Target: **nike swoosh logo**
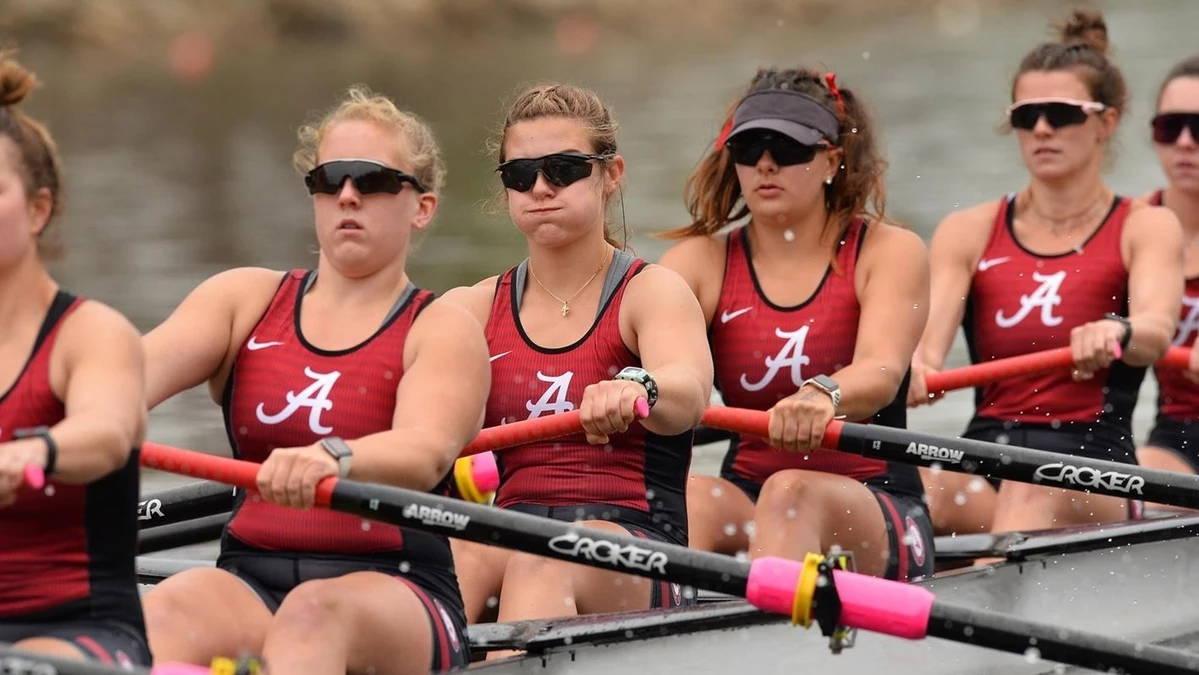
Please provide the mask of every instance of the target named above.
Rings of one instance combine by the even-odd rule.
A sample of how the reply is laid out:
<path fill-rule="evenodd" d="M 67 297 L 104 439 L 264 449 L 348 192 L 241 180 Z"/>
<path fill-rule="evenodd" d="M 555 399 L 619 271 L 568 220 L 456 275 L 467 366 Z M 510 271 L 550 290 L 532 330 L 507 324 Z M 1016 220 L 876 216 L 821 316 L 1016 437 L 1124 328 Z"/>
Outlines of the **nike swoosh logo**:
<path fill-rule="evenodd" d="M 254 351 L 284 344 L 283 342 L 275 341 L 262 343 L 258 343 L 253 335 L 246 346 L 248 350 Z"/>
<path fill-rule="evenodd" d="M 1010 261 L 1011 256 L 992 259 L 982 260 L 978 263 L 978 271 L 983 272 L 994 266 Z"/>
<path fill-rule="evenodd" d="M 493 362 L 498 359 L 511 353 L 511 350 L 490 357 L 489 361 Z"/>
<path fill-rule="evenodd" d="M 751 311 L 752 307 L 746 307 L 732 312 L 724 311 L 721 315 L 721 323 L 727 323 L 737 317 L 750 311 Z"/>

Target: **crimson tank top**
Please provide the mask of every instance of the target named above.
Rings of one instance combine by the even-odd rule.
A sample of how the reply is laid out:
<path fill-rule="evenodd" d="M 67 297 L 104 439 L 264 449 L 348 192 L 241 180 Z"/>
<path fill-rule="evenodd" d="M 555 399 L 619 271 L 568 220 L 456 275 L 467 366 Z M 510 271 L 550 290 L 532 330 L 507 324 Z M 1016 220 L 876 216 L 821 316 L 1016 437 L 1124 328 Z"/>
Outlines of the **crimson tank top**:
<path fill-rule="evenodd" d="M 322 350 L 308 343 L 298 329 L 303 296 L 315 278 L 315 271 L 294 270 L 286 274 L 269 307 L 238 352 L 223 399 L 227 431 L 236 457 L 260 463 L 277 447 L 305 447 L 332 435 L 350 440 L 391 429 L 396 402 L 396 390 L 403 375 L 403 355 L 406 338 L 419 313 L 432 299 L 434 294 L 409 285 L 378 332 L 354 348 L 336 351 Z M 255 495 L 240 495 L 228 528 L 226 543 L 237 549 L 354 555 L 380 555 L 445 566 L 452 564 L 446 538 L 417 532 L 325 509 L 302 510 L 266 503 Z M 434 491 L 444 494 L 447 483 L 444 479 Z"/>
<path fill-rule="evenodd" d="M 668 437 L 651 433 L 635 422 L 626 433 L 611 435 L 609 445 L 590 445 L 583 434 L 527 444 L 496 453 L 501 479 L 495 502 L 501 509 L 523 504 L 554 506 L 612 505 L 647 516 L 641 523 L 680 543 L 686 544 L 685 489 L 691 458 L 692 431 Z M 503 274 L 498 281 L 486 332 L 492 363 L 492 386 L 486 412 L 485 427 L 577 410 L 587 385 L 612 378 L 625 367 L 640 366 L 640 358 L 626 346 L 619 329 L 620 306 L 628 283 L 647 265 L 626 252 L 617 252 L 607 273 L 597 316 L 590 330 L 574 344 L 552 350 L 535 344 L 525 333 L 518 314 L 525 283 L 527 261 Z"/>
<path fill-rule="evenodd" d="M 963 322 L 972 362 L 976 363 L 1069 346 L 1072 327 L 1102 319 L 1106 313 L 1128 314 L 1128 274 L 1121 255 L 1121 238 L 1132 201 L 1117 196 L 1099 229 L 1075 249 L 1055 256 L 1031 253 L 1016 240 L 1014 233 L 1013 194 L 1002 199 L 988 242 L 974 274 Z M 1074 382 L 1068 368 L 1041 374 L 1006 378 L 976 390 L 976 417 L 1008 421 L 1056 425 L 1061 423 L 1112 424 L 1121 429 L 1127 429 L 1146 368 L 1135 368 L 1118 361 L 1089 381 Z"/>
<path fill-rule="evenodd" d="M 722 288 L 709 331 L 717 385 L 725 405 L 765 411 L 797 391 L 806 379 L 822 374 L 830 376 L 853 362 L 860 311 L 855 285 L 856 264 L 867 227 L 860 219 L 855 219 L 844 233 L 836 252 L 836 269 L 830 264 L 815 292 L 802 303 L 789 307 L 777 306 L 764 295 L 754 270 L 747 226 L 729 233 Z M 922 490 L 916 467 L 829 450 L 804 453 L 775 450 L 763 439 L 749 436 L 734 439 L 721 472 L 728 478 L 737 478 L 760 484 L 778 470 L 793 469 L 831 473 L 919 494 Z M 868 421 L 899 428 L 906 427 L 906 395 L 908 380 L 906 374 L 898 396 Z"/>
<path fill-rule="evenodd" d="M 49 478 L 43 490 L 20 487 L 15 504 L 0 510 L 0 623 L 33 623 L 45 621 L 84 620 L 118 621 L 142 633 L 144 626 L 135 573 L 139 479 L 138 454 L 134 452 L 125 466 L 87 485 L 65 484 Z M 50 380 L 50 358 L 63 321 L 85 301 L 59 290 L 40 329 L 28 361 L 7 393 L 0 396 L 0 443 L 11 441 L 18 430 L 55 425 L 65 418 L 64 404 L 52 391 Z"/>
<path fill-rule="evenodd" d="M 1189 422 L 1199 420 L 1199 387 L 1185 378 L 1180 370 L 1156 367 L 1154 371 L 1159 387 L 1159 414 L 1172 419 Z M 1180 319 L 1175 337 L 1172 344 L 1176 346 L 1191 347 L 1199 333 L 1199 277 L 1190 277 L 1186 279 Z M 1157 190 L 1150 200 L 1151 205 L 1163 206 L 1163 191 Z"/>

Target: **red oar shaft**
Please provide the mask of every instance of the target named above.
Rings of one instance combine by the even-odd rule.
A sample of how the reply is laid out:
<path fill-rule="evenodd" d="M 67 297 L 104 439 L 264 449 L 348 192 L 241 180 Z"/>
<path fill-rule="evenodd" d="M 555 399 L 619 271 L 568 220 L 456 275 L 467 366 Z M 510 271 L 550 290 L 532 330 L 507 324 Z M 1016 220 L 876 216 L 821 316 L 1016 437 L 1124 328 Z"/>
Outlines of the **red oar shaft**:
<path fill-rule="evenodd" d="M 1067 346 L 953 369 L 929 374 L 926 379 L 927 390 L 931 393 L 939 393 L 987 385 L 1007 378 L 1036 374 L 1073 366 L 1071 351 Z M 1173 369 L 1184 369 L 1188 367 L 1191 349 L 1176 346 L 1171 348 L 1157 364 Z"/>
<path fill-rule="evenodd" d="M 486 428 L 481 431 L 477 437 L 462 450 L 460 458 L 485 452 L 498 450 L 528 443 L 546 440 L 583 432 L 579 410 L 567 412 Z M 649 411 L 648 404 L 644 398 L 638 398 L 634 405 L 634 413 L 637 419 L 643 419 L 648 416 Z"/>

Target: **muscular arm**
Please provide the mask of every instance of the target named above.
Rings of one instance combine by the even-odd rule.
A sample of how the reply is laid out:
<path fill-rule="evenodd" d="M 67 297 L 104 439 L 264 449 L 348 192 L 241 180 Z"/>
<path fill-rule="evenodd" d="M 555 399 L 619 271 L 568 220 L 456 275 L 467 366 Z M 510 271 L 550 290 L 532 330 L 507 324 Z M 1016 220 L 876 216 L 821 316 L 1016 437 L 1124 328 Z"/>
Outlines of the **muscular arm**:
<path fill-rule="evenodd" d="M 480 431 L 490 387 L 490 366 L 487 347 L 479 322 L 459 304 L 442 298 L 434 302 L 422 312 L 408 336 L 405 347 L 405 371 L 397 390 L 396 407 L 392 429 L 347 441 L 353 452 L 349 478 L 425 491 L 432 488 L 445 476 L 460 452 Z"/>
<path fill-rule="evenodd" d="M 698 300 L 703 311 L 706 326 L 710 325 L 716 312 L 722 283 L 726 250 L 726 239 L 711 237 L 690 237 L 679 242 L 666 251 L 659 261 L 660 265 L 675 272 L 684 280 Z"/>
<path fill-rule="evenodd" d="M 1128 247 L 1129 293 L 1129 320 L 1133 328 L 1131 341 L 1121 360 L 1132 366 L 1148 366 L 1164 356 L 1175 333 L 1185 283 L 1182 252 L 1183 242 L 1181 226 L 1176 216 L 1170 210 L 1159 207 L 1147 207 L 1135 211 L 1129 215 L 1125 228 L 1125 237 Z"/>
<path fill-rule="evenodd" d="M 639 353 L 643 368 L 653 376 L 659 390 L 659 398 L 649 417 L 641 422 L 644 427 L 654 433 L 665 435 L 679 434 L 698 425 L 710 400 L 713 377 L 713 364 L 708 342 L 703 312 L 693 292 L 679 275 L 661 266 L 650 265 L 630 282 L 622 306 L 622 333 L 626 319 L 636 341 L 635 350 Z"/>
<path fill-rule="evenodd" d="M 861 257 L 859 274 L 864 275 L 858 293 L 861 310 L 853 362 L 833 375 L 841 388 L 842 396 L 838 413 L 853 421 L 869 418 L 892 401 L 900 388 L 914 350 L 929 316 L 929 275 L 925 245 L 915 233 L 897 228 L 874 225 Z"/>
<path fill-rule="evenodd" d="M 254 304 L 261 307 L 253 317 L 255 321 L 268 304 L 281 279 L 281 273 L 259 268 L 239 268 L 218 274 L 199 285 L 164 322 L 144 336 L 143 341 L 146 357 L 146 397 L 148 408 L 153 409 L 167 399 L 211 379 L 220 371 L 234 341 L 235 328 L 250 330 L 250 326 L 236 326 L 239 307 Z"/>
<path fill-rule="evenodd" d="M 993 202 L 963 211 L 955 212 L 946 217 L 938 227 L 932 238 L 927 256 L 930 278 L 928 320 L 913 356 L 913 362 L 938 370 L 942 368 L 962 320 L 976 265 L 985 247 L 990 222 L 996 208 Z"/>
<path fill-rule="evenodd" d="M 64 325 L 58 342 L 63 354 L 65 419 L 51 429 L 50 433 L 58 448 L 54 478 L 64 483 L 85 484 L 98 480 L 128 463 L 131 450 L 143 441 L 146 423 L 144 380 L 144 359 L 139 334 L 135 327 L 117 312 L 96 302 L 88 302 L 76 310 Z"/>

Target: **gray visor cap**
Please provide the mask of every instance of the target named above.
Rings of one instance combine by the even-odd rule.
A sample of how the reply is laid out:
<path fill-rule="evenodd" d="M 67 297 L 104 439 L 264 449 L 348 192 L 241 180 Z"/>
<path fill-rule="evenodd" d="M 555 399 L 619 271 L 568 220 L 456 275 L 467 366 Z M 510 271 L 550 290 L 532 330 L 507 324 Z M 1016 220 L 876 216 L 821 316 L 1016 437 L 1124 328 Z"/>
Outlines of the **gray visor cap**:
<path fill-rule="evenodd" d="M 789 90 L 772 89 L 753 92 L 744 98 L 734 112 L 733 126 L 729 138 L 747 130 L 764 129 L 781 133 L 802 144 L 815 145 L 824 140 L 836 145 L 838 139 L 839 122 L 836 116 L 822 104 L 806 94 Z"/>

